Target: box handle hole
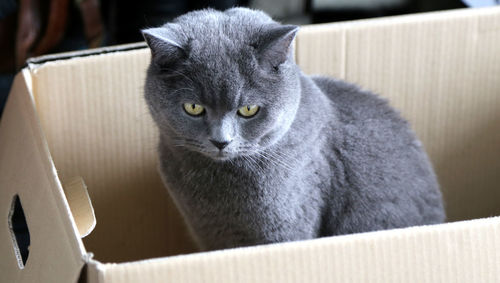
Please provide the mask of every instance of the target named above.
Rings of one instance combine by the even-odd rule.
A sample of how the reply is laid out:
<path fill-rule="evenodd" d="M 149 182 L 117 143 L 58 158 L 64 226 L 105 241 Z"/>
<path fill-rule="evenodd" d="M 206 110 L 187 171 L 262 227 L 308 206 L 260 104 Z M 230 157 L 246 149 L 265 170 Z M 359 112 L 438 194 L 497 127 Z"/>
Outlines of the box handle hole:
<path fill-rule="evenodd" d="M 11 209 L 9 213 L 8 220 L 9 227 L 13 244 L 14 251 L 17 259 L 19 268 L 24 269 L 26 263 L 29 255 L 30 235 L 25 216 L 24 211 L 21 204 L 19 196 L 15 195 L 11 205 Z"/>

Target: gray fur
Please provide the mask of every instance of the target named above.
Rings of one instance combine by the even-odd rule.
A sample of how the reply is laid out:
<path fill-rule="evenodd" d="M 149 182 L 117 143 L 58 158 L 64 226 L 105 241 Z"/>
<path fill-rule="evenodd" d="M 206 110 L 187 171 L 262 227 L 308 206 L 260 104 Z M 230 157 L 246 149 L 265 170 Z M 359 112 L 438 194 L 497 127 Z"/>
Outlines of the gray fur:
<path fill-rule="evenodd" d="M 160 130 L 159 154 L 161 175 L 196 240 L 202 249 L 208 250 L 304 239 L 444 222 L 445 216 L 439 186 L 428 158 L 406 121 L 381 98 L 346 82 L 324 77 L 313 77 L 303 74 L 293 61 L 290 43 L 298 29 L 292 26 L 282 26 L 261 12 L 240 8 L 223 11 L 206 10 L 191 12 L 161 27 L 144 30 L 143 34 L 152 50 L 153 58 L 146 78 L 145 97 L 153 117 Z M 207 110 L 201 117 L 191 117 L 181 108 L 185 102 L 202 104 Z M 256 116 L 246 120 L 235 113 L 240 106 L 255 104 L 261 107 Z M 232 141 L 221 151 L 209 139 Z"/>

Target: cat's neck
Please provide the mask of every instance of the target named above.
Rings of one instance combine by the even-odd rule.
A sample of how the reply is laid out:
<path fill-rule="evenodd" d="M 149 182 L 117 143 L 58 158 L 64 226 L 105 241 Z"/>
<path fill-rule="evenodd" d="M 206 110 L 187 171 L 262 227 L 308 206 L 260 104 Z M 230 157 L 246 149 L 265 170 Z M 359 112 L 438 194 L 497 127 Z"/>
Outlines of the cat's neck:
<path fill-rule="evenodd" d="M 323 138 L 328 136 L 331 131 L 328 127 L 332 125 L 337 118 L 337 112 L 335 106 L 308 75 L 301 74 L 301 96 L 299 109 L 290 128 L 283 138 L 278 141 L 277 147 L 280 148 L 284 147 L 289 148 L 299 148 L 306 151 L 309 146 L 320 147 L 319 143 Z"/>

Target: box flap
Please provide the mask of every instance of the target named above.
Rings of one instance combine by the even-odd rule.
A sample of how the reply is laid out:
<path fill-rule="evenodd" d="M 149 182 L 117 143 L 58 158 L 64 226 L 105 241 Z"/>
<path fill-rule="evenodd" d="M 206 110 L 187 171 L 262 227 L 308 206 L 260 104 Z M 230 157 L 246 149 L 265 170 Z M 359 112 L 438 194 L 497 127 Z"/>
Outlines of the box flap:
<path fill-rule="evenodd" d="M 78 235 L 76 226 L 72 219 L 70 209 L 67 203 L 39 123 L 30 91 L 30 75 L 25 71 L 16 75 L 0 125 L 0 223 L 8 223 L 11 225 L 0 225 L 0 253 L 3 257 L 0 261 L 0 282 L 76 282 L 76 277 L 84 263 L 81 257 L 87 253 Z M 25 263 L 18 260 L 19 250 L 22 243 L 16 240 L 17 231 L 11 226 L 17 226 L 12 219 L 6 219 L 13 216 L 13 202 L 18 195 L 29 233 L 29 245 L 25 251 L 29 252 Z"/>
<path fill-rule="evenodd" d="M 89 282 L 124 283 L 131 282 L 222 283 L 237 282 L 242 283 L 343 282 L 406 283 L 449 282 L 498 282 L 500 273 L 500 217 L 439 225 L 414 227 L 411 228 L 318 239 L 306 241 L 236 249 L 119 264 L 94 264 L 89 267 Z"/>
<path fill-rule="evenodd" d="M 82 238 L 90 234 L 95 227 L 96 223 L 96 220 L 93 207 L 88 193 L 86 185 L 81 177 L 75 177 L 70 179 L 63 186 L 66 198 L 70 207 L 74 220 L 78 228 L 79 233 Z"/>

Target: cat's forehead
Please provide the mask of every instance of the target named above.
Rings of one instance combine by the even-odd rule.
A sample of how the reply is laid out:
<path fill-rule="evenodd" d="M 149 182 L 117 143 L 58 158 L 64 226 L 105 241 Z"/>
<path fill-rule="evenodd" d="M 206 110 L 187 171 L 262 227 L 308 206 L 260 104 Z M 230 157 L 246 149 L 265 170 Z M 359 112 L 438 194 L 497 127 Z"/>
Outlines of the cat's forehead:
<path fill-rule="evenodd" d="M 195 83 L 195 94 L 201 103 L 214 107 L 215 108 L 232 109 L 258 99 L 258 97 L 253 93 L 248 91 L 248 81 L 251 79 L 238 71 L 238 67 L 230 64 L 220 64 L 220 69 L 212 69 L 210 64 L 192 65 L 189 72 L 191 78 Z"/>
<path fill-rule="evenodd" d="M 198 43 L 198 47 L 216 47 L 225 48 L 248 44 L 254 40 L 255 35 L 259 33 L 263 25 L 274 22 L 271 18 L 262 12 L 241 8 L 234 8 L 222 12 L 210 9 L 191 12 L 178 18 L 174 22 L 179 25 L 179 31 L 185 39 Z M 198 53 L 204 50 L 199 48 Z M 208 50 L 212 52 L 215 50 Z"/>
<path fill-rule="evenodd" d="M 248 72 L 254 59 L 254 44 L 262 32 L 262 28 L 267 24 L 274 22 L 269 16 L 262 12 L 243 8 L 233 8 L 223 12 L 209 9 L 191 12 L 175 19 L 173 25 L 167 25 L 166 28 L 175 35 L 172 38 L 185 48 L 185 53 L 189 55 L 186 63 L 197 68 L 192 71 L 207 72 L 214 75 L 223 74 L 225 78 L 235 73 Z"/>
<path fill-rule="evenodd" d="M 182 72 L 187 74 L 199 90 L 196 94 L 201 102 L 216 106 L 236 107 L 249 103 L 255 103 L 263 98 L 256 92 L 245 91 L 256 81 L 260 81 L 256 71 L 257 66 L 255 60 L 253 43 L 256 37 L 261 31 L 262 26 L 273 20 L 262 12 L 236 8 L 222 12 L 207 10 L 191 12 L 175 20 L 175 25 L 171 27 L 183 42 L 187 43 L 187 59 L 185 56 Z"/>
<path fill-rule="evenodd" d="M 184 66 L 189 70 L 190 75 L 198 82 L 200 88 L 204 88 L 203 92 L 206 99 L 210 98 L 213 100 L 223 100 L 226 104 L 235 105 L 242 103 L 241 101 L 249 97 L 240 97 L 243 88 L 254 80 L 255 65 L 252 65 L 254 58 L 252 52 L 252 48 L 243 38 L 233 37 L 227 34 L 220 32 L 213 34 L 210 38 L 204 37 L 193 38 L 190 43 L 190 52 Z"/>
<path fill-rule="evenodd" d="M 208 9 L 190 12 L 175 19 L 174 22 L 185 28 L 183 32 L 192 33 L 202 32 L 207 37 L 213 36 L 216 32 L 222 32 L 229 35 L 244 35 L 262 25 L 274 22 L 269 16 L 262 12 L 243 8 L 233 8 L 223 12 L 210 9 Z"/>
<path fill-rule="evenodd" d="M 248 72 L 251 67 L 252 56 L 249 51 L 249 46 L 244 44 L 240 44 L 224 36 L 214 37 L 214 40 L 208 40 L 201 38 L 193 39 L 190 45 L 189 57 L 186 60 L 185 64 L 189 66 L 190 71 L 200 77 L 205 77 L 213 80 L 213 84 L 228 84 L 227 80 L 234 82 L 241 80 L 244 73 Z"/>
<path fill-rule="evenodd" d="M 248 67 L 240 66 L 241 62 L 237 62 L 228 58 L 213 61 L 206 58 L 202 61 L 189 64 L 184 72 L 189 78 L 188 83 L 195 89 L 194 94 L 199 102 L 204 104 L 213 108 L 218 108 L 224 110 L 230 110 L 250 103 L 255 104 L 263 99 L 258 92 L 254 91 L 254 88 L 250 86 L 254 80 Z"/>

